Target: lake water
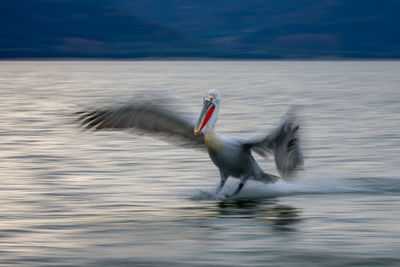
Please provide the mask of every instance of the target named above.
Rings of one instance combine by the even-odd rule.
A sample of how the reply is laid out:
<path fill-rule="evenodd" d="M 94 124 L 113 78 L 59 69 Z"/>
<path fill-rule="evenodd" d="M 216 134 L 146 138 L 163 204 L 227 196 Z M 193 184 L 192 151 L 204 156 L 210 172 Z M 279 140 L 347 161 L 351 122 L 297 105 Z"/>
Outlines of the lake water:
<path fill-rule="evenodd" d="M 29 61 L 1 61 L 0 69 L 0 265 L 51 266 L 293 266 L 400 266 L 400 61 L 381 62 L 223 61 L 182 62 L 98 61 L 41 62 Z M 206 154 L 199 151 L 181 148 L 147 136 L 138 136 L 121 132 L 93 132 L 79 130 L 71 113 L 86 105 L 99 106 L 126 101 L 140 95 L 163 94 L 167 97 L 179 99 L 180 112 L 196 120 L 202 107 L 202 96 L 210 88 L 219 89 L 222 99 L 217 130 L 230 135 L 250 136 L 266 133 L 276 125 L 290 106 L 297 105 L 302 123 L 303 150 L 305 157 L 305 167 L 294 182 L 280 182 L 268 185 L 249 181 L 235 199 L 219 199 L 212 194 L 219 182 L 219 173 Z M 263 168 L 272 173 L 277 173 L 273 161 L 257 157 Z M 227 193 L 235 191 L 238 180 L 230 179 L 224 189 Z"/>

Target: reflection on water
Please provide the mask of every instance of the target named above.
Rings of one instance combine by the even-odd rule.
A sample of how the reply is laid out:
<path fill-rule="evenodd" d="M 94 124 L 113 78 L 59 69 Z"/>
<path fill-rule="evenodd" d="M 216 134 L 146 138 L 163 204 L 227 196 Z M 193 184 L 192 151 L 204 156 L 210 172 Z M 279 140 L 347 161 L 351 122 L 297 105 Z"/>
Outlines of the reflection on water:
<path fill-rule="evenodd" d="M 0 256 L 0 265 L 49 266 L 272 266 L 397 266 L 399 261 L 400 233 L 399 133 L 400 121 L 399 62 L 53 62 L 4 62 L 0 62 Z M 104 105 L 131 99 L 138 91 L 148 95 L 154 90 L 171 99 L 178 99 L 179 112 L 197 120 L 204 92 L 216 87 L 223 96 L 217 130 L 230 135 L 251 136 L 263 133 L 277 124 L 290 105 L 298 105 L 303 122 L 303 144 L 305 157 L 305 169 L 294 183 L 281 182 L 267 185 L 250 180 L 236 199 L 219 199 L 214 193 L 219 180 L 218 171 L 205 153 L 180 148 L 149 137 L 117 132 L 80 131 L 71 115 L 81 105 Z M 263 168 L 276 174 L 273 160 L 257 159 Z M 229 179 L 224 189 L 228 194 L 237 188 L 237 180 Z"/>
<path fill-rule="evenodd" d="M 277 230 L 294 230 L 295 223 L 300 222 L 300 210 L 287 204 L 276 204 L 276 200 L 271 200 L 267 201 L 259 199 L 239 199 L 229 201 L 231 200 L 222 201 L 218 203 L 219 212 L 222 218 L 229 218 L 233 217 L 238 218 L 250 218 L 270 224 Z"/>

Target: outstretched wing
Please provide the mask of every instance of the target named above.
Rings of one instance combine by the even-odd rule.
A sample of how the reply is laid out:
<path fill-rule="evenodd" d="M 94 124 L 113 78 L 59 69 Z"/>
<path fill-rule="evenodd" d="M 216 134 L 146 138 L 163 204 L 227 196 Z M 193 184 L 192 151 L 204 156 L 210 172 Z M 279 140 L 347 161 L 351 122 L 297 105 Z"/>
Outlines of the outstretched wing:
<path fill-rule="evenodd" d="M 266 136 L 258 137 L 247 139 L 243 142 L 243 147 L 250 149 L 264 157 L 270 154 L 274 155 L 276 165 L 279 172 L 282 177 L 288 179 L 293 176 L 296 172 L 303 164 L 303 157 L 300 146 L 299 131 L 300 127 L 294 115 L 294 110 L 290 109 L 285 116 L 277 128 Z"/>
<path fill-rule="evenodd" d="M 181 146 L 199 149 L 205 149 L 204 144 L 204 139 L 202 135 L 195 136 L 193 130 L 193 123 L 172 112 L 167 108 L 160 105 L 155 102 L 147 102 L 145 103 L 131 103 L 107 108 L 91 109 L 82 110 L 75 113 L 79 116 L 78 120 L 83 128 L 94 130 L 125 130 L 140 134 L 147 134 L 156 136 L 163 140 L 168 141 Z"/>

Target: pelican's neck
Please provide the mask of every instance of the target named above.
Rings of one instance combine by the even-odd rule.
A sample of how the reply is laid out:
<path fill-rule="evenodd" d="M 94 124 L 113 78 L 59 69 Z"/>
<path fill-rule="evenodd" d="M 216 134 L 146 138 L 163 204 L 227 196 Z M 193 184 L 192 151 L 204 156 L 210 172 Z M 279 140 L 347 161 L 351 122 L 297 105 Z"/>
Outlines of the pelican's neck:
<path fill-rule="evenodd" d="M 204 130 L 204 138 L 206 146 L 209 152 L 210 153 L 214 153 L 219 150 L 219 149 L 223 143 L 223 139 L 216 133 L 215 128 L 218 117 L 219 110 L 219 106 L 217 104 L 212 116 L 206 126 Z"/>

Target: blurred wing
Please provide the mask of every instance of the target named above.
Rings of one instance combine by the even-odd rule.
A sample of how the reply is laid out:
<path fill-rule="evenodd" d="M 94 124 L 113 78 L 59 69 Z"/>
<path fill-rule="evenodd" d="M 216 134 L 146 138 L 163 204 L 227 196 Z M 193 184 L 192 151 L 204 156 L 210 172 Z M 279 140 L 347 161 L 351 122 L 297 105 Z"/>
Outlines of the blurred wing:
<path fill-rule="evenodd" d="M 284 118 L 278 127 L 266 136 L 248 139 L 242 144 L 247 148 L 265 157 L 269 154 L 273 154 L 274 156 L 276 165 L 279 172 L 282 177 L 288 179 L 294 175 L 298 169 L 300 169 L 303 164 L 303 156 L 301 151 L 298 131 L 300 127 L 298 123 L 296 123 L 293 110 L 289 110 Z"/>
<path fill-rule="evenodd" d="M 140 134 L 147 134 L 154 135 L 162 139 L 181 146 L 201 149 L 205 149 L 204 144 L 204 139 L 202 134 L 195 136 L 193 130 L 193 123 L 180 117 L 180 116 L 173 113 L 166 108 L 150 102 L 138 104 L 132 103 L 123 105 L 119 107 L 114 107 L 81 111 L 76 113 L 79 117 L 78 120 L 84 128 L 95 130 L 125 130 L 134 132 Z"/>

